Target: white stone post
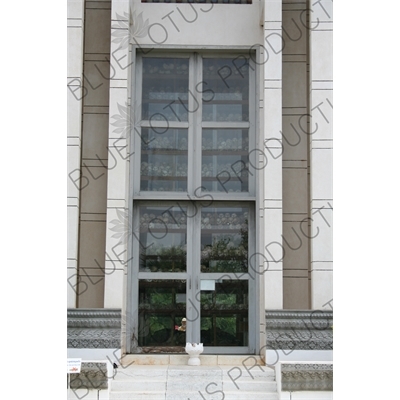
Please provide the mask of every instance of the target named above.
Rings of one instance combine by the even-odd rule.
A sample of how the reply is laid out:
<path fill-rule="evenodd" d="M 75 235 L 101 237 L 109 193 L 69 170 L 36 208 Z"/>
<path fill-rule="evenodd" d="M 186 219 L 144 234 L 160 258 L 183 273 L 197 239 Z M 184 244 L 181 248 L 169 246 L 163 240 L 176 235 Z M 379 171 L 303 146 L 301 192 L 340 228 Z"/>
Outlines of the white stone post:
<path fill-rule="evenodd" d="M 260 110 L 263 115 L 261 119 L 264 139 L 263 150 L 267 157 L 268 162 L 260 175 L 263 180 L 264 194 L 263 204 L 260 205 L 264 225 L 263 240 L 263 253 L 268 261 L 264 263 L 265 289 L 265 309 L 281 309 L 283 305 L 283 257 L 282 234 L 282 111 L 282 52 L 283 48 L 282 37 L 282 0 L 265 0 L 264 7 L 264 38 L 261 58 L 263 62 L 264 75 L 262 108 Z"/>
<path fill-rule="evenodd" d="M 84 0 L 68 0 L 67 7 L 68 28 L 67 29 L 67 49 L 68 53 L 67 66 L 67 107 L 68 111 L 67 120 L 68 169 L 67 186 L 68 211 L 67 250 L 67 308 L 76 308 L 78 285 L 78 269 L 79 213 L 80 185 L 85 183 L 80 180 L 81 150 L 81 144 L 82 106 L 83 98 L 85 94 L 83 88 L 83 50 L 84 28 Z"/>
<path fill-rule="evenodd" d="M 311 261 L 310 265 L 311 281 L 311 309 L 331 309 L 330 302 L 333 296 L 332 281 L 332 266 L 333 262 L 332 243 L 332 214 L 333 210 L 332 169 L 333 164 L 332 155 L 332 115 L 333 101 L 332 97 L 333 81 L 333 64 L 332 60 L 333 54 L 332 42 L 333 36 L 333 0 L 318 0 L 310 2 L 310 20 L 309 24 L 310 34 L 310 112 L 311 116 L 309 129 L 310 137 L 310 218 L 311 227 L 310 232 L 311 243 L 310 250 Z"/>
<path fill-rule="evenodd" d="M 127 146 L 130 126 L 129 119 L 129 95 L 128 84 L 130 71 L 129 36 L 129 0 L 113 0 L 111 6 L 111 38 L 110 61 L 109 118 L 108 161 L 107 194 L 107 218 L 105 268 L 104 308 L 123 308 L 123 301 L 125 297 L 124 276 L 127 270 L 128 253 L 127 234 L 119 236 L 115 234 L 122 231 L 112 228 L 121 228 L 123 233 L 129 233 L 128 221 L 129 175 L 129 150 Z"/>

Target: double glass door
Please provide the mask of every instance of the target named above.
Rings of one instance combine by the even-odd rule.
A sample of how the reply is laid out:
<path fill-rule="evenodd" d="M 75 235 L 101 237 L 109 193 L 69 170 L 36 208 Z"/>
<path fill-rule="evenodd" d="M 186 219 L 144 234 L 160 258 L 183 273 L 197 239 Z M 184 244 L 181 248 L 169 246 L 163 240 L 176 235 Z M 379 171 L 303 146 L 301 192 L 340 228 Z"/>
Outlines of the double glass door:
<path fill-rule="evenodd" d="M 255 283 L 249 272 L 249 259 L 254 241 L 253 237 L 254 211 L 251 202 L 205 202 L 183 201 L 173 202 L 148 201 L 136 203 L 134 207 L 133 252 L 135 256 L 132 278 L 134 321 L 131 351 L 148 353 L 183 352 L 186 342 L 203 342 L 205 354 L 228 353 L 248 353 L 254 346 L 254 303 Z"/>

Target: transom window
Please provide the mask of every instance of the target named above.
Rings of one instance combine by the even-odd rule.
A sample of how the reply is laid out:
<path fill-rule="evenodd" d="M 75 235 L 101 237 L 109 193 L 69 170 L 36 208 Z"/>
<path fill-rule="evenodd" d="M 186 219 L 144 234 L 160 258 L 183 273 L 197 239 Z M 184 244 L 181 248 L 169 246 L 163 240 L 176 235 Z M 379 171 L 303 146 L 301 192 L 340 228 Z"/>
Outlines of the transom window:
<path fill-rule="evenodd" d="M 241 195 L 254 196 L 254 154 L 250 149 L 255 148 L 254 109 L 254 67 L 250 58 L 243 55 L 225 57 L 193 53 L 185 56 L 143 56 L 138 58 L 138 72 L 137 79 L 141 84 L 140 103 L 136 110 L 136 132 L 140 138 L 140 146 L 135 146 L 140 152 L 134 186 L 135 195 L 143 196 L 143 192 L 168 192 L 172 195 L 177 192 L 199 196 L 203 192 L 227 195 Z"/>

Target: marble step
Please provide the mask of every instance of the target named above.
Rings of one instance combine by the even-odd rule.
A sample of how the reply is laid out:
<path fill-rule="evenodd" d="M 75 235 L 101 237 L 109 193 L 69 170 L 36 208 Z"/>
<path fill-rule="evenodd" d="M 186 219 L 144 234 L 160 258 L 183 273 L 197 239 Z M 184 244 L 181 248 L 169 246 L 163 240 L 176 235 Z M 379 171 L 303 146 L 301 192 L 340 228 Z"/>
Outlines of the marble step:
<path fill-rule="evenodd" d="M 135 379 L 133 380 L 115 381 L 115 380 L 111 382 L 111 391 L 116 392 L 136 392 L 161 391 L 166 392 L 167 380 L 156 380 L 152 379 L 144 380 L 139 380 Z"/>
<path fill-rule="evenodd" d="M 110 393 L 109 400 L 163 400 L 241 400 L 253 400 L 257 399 L 270 400 L 278 400 L 278 393 L 259 393 L 240 391 L 230 392 L 226 391 L 222 393 L 221 391 L 214 390 L 209 393 L 203 392 L 201 393 L 197 392 L 190 392 L 188 391 L 176 393 L 155 392 L 122 392 Z"/>
<path fill-rule="evenodd" d="M 272 368 L 256 365 L 252 367 L 238 366 L 200 366 L 196 367 L 184 365 L 132 365 L 134 366 L 120 368 L 110 383 L 110 400 L 134 400 L 138 399 L 189 400 L 253 400 L 258 397 L 267 400 L 278 400 L 278 395 L 276 391 L 275 372 Z"/>
<path fill-rule="evenodd" d="M 165 391 L 139 392 L 113 392 L 111 391 L 109 396 L 109 400 L 165 400 Z"/>

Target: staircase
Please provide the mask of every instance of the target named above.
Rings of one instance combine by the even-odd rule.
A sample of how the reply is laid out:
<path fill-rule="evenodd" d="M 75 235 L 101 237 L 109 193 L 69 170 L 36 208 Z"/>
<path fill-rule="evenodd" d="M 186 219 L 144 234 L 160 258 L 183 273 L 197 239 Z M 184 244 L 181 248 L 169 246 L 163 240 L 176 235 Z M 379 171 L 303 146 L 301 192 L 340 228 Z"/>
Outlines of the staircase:
<path fill-rule="evenodd" d="M 266 366 L 256 365 L 251 368 L 241 365 L 237 366 L 217 365 L 208 366 L 166 365 L 132 365 L 127 367 L 120 366 L 114 378 L 110 383 L 110 393 L 109 400 L 138 400 L 142 399 L 153 400 L 252 400 L 256 399 L 271 400 L 279 400 L 276 386 L 274 370 Z"/>

